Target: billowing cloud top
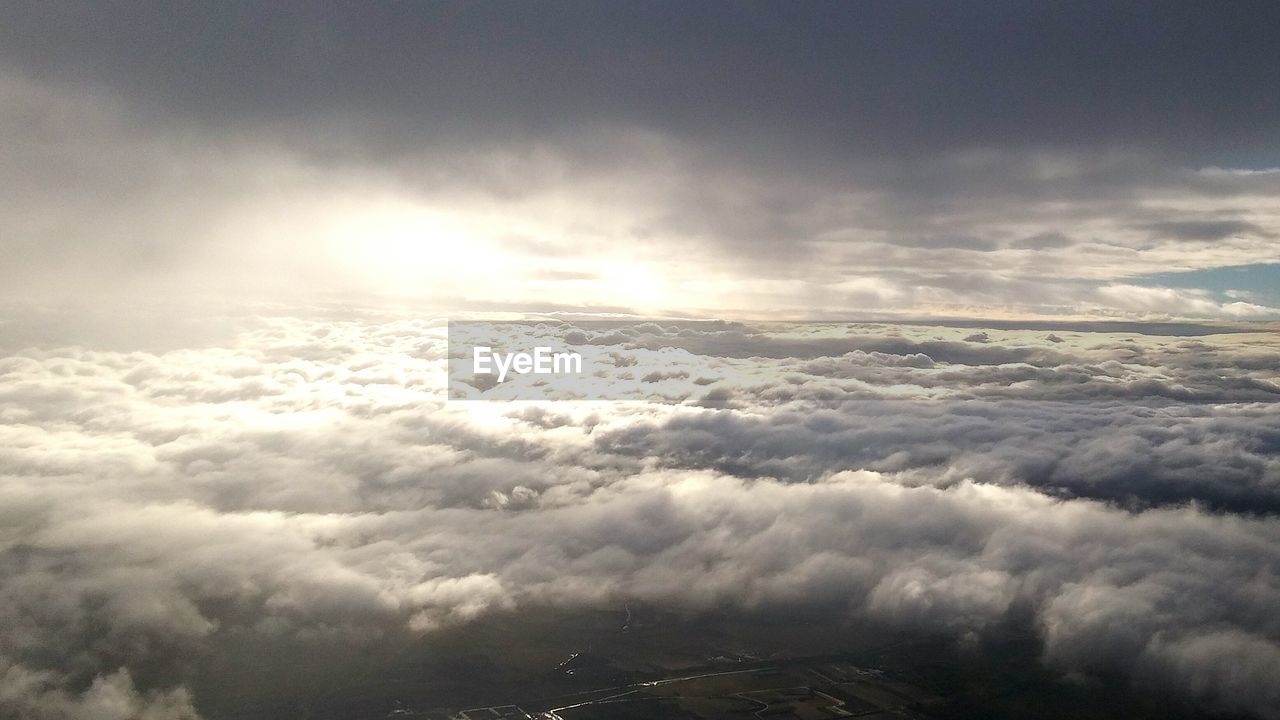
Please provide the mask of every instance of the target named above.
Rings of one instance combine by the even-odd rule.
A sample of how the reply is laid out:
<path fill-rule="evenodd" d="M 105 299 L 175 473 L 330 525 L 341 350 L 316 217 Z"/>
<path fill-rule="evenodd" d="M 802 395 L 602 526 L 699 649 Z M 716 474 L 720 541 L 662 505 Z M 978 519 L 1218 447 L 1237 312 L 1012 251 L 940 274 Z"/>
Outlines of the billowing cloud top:
<path fill-rule="evenodd" d="M 1280 49 L 1270 36 L 1280 17 L 1274 2 L 1236 2 L 1225 5 L 985 3 L 981 7 L 911 2 L 807 5 L 660 2 L 631 5 L 578 3 L 207 5 L 7 4 L 0 12 L 0 114 L 6 128 L 0 234 L 8 292 L 59 298 L 129 294 L 288 297 L 407 297 L 465 309 L 575 307 L 842 317 L 894 312 L 1265 317 L 1276 313 L 1280 101 L 1274 92 Z M 1241 265 L 1261 268 L 1263 287 L 1208 281 L 1198 272 Z"/>
<path fill-rule="evenodd" d="M 629 601 L 688 611 L 817 613 L 828 624 L 859 617 L 905 631 L 971 639 L 1010 623 L 1026 625 L 1050 670 L 1079 677 L 1106 675 L 1264 717 L 1280 717 L 1273 667 L 1280 658 L 1280 530 L 1280 432 L 1276 334 L 1158 326 L 948 327 L 913 325 L 640 323 L 597 341 L 618 352 L 667 352 L 669 373 L 649 380 L 651 398 L 614 403 L 446 402 L 445 324 L 435 320 L 277 316 L 258 319 L 208 346 L 140 352 L 40 344 L 0 359 L 0 562 L 0 710 L 24 717 L 193 717 L 199 705 L 219 718 L 260 701 L 267 715 L 310 690 L 225 680 L 239 666 L 265 668 L 310 684 L 326 673 L 320 660 L 301 668 L 297 657 L 378 647 L 510 610 L 616 608 Z"/>

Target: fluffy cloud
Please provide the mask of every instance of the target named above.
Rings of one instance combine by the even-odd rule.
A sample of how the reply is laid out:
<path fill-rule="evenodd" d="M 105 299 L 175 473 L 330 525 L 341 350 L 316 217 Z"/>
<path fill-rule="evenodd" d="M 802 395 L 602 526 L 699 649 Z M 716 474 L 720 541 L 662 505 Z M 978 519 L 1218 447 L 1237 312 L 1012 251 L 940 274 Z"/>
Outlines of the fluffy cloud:
<path fill-rule="evenodd" d="M 1271 336 L 1252 333 L 1177 337 L 1056 329 L 1057 343 L 1041 331 L 987 329 L 986 343 L 965 343 L 973 329 L 918 326 L 637 326 L 599 346 L 623 355 L 670 343 L 701 348 L 685 361 L 689 370 L 644 384 L 665 402 L 508 404 L 444 402 L 444 329 L 439 322 L 276 318 L 252 323 L 230 345 L 155 353 L 33 348 L 5 359 L 0 451 L 4 577 L 0 641 L 6 710 L 34 716 L 192 717 L 190 689 L 209 662 L 264 642 L 364 646 L 521 607 L 600 607 L 631 600 L 693 611 L 730 607 L 749 613 L 804 609 L 968 636 L 1031 611 L 1048 666 L 1069 674 L 1129 672 L 1140 687 L 1174 686 L 1194 697 L 1269 717 L 1280 713 L 1267 669 L 1280 644 L 1275 615 L 1280 539 L 1272 519 L 1278 500 Z M 701 408 L 697 400 L 718 389 L 725 407 Z"/>

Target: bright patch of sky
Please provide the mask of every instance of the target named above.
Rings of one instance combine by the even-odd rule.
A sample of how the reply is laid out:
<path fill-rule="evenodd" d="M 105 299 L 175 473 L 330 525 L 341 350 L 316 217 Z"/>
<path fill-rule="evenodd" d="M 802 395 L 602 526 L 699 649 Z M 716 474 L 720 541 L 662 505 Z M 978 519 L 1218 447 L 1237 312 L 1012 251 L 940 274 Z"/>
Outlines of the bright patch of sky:
<path fill-rule="evenodd" d="M 1216 299 L 1223 301 L 1242 301 L 1275 307 L 1280 304 L 1280 263 L 1261 263 L 1181 272 L 1159 273 L 1133 278 L 1133 283 L 1183 289 L 1200 289 L 1212 293 Z"/>

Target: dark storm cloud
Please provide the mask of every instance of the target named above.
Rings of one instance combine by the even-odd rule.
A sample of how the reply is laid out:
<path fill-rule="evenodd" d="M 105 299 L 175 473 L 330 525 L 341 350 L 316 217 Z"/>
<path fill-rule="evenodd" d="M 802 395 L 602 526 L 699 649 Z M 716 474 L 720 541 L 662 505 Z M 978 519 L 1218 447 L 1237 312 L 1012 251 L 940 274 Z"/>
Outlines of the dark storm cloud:
<path fill-rule="evenodd" d="M 410 289 L 453 305 L 544 309 L 561 299 L 530 300 L 548 285 L 616 288 L 603 267 L 640 259 L 675 289 L 708 288 L 699 308 L 796 309 L 798 315 L 853 308 L 1022 308 L 1032 312 L 1261 316 L 1274 309 L 1189 296 L 1098 291 L 1116 278 L 1271 259 L 1277 174 L 1238 171 L 1274 165 L 1280 106 L 1272 91 L 1280 53 L 1265 32 L 1280 12 L 1272 4 L 1240 2 L 1207 10 L 1189 5 L 994 3 L 979 7 L 917 3 L 785 6 L 769 3 L 283 5 L 11 4 L 0 9 L 0 115 L 11 136 L 2 152 L 4 279 L 13 292 L 178 294 L 161 281 L 233 296 L 386 292 L 385 268 L 402 266 L 395 247 L 357 249 L 351 218 L 406 219 L 374 212 L 389 195 L 411 210 L 439 210 L 507 252 L 546 264 L 519 279 L 540 287 L 500 301 L 485 283 L 417 283 Z M 1194 226 L 1155 233 L 1155 224 L 1206 220 L 1244 222 L 1259 230 L 1203 247 L 1181 240 Z M 346 231 L 333 255 L 310 251 L 335 225 Z M 690 313 L 693 302 L 673 291 L 662 309 Z M 593 297 L 600 307 L 634 308 L 636 299 Z M 727 290 L 755 279 L 770 281 L 752 293 Z M 872 278 L 872 286 L 840 287 L 850 277 Z"/>
<path fill-rule="evenodd" d="M 4 10 L 3 61 L 39 75 L 100 84 L 140 101 L 152 122 L 181 117 L 221 127 L 261 130 L 309 127 L 318 146 L 333 132 L 339 154 L 347 134 L 364 140 L 362 151 L 378 154 L 402 151 L 404 142 L 553 137 L 596 123 L 635 125 L 730 141 L 773 139 L 765 153 L 812 147 L 919 155 L 965 146 L 1138 144 L 1189 156 L 1239 155 L 1268 146 L 1280 114 L 1274 92 L 1280 55 L 1268 32 L 1280 18 L 1270 2 L 1234 2 L 1212 8 L 1136 3 L 988 3 L 979 7 L 916 2 L 796 6 L 761 3 L 528 4 L 508 3 L 356 6 L 330 3 L 197 5 L 11 4 Z"/>

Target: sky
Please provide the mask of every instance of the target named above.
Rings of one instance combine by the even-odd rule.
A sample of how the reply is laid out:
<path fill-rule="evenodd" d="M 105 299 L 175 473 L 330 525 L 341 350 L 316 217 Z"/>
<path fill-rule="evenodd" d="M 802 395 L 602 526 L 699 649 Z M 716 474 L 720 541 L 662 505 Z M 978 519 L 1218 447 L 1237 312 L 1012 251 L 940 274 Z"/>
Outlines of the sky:
<path fill-rule="evenodd" d="M 1270 35 L 1280 12 L 1267 1 L 1154 7 L 1147 3 L 841 4 L 499 2 L 426 4 L 196 4 L 9 3 L 0 12 L 0 114 L 6 128 L 1 236 L 5 293 L 21 300 L 179 303 L 193 298 L 417 304 L 454 311 L 567 309 L 706 317 L 1026 316 L 1275 319 L 1277 300 L 1252 286 L 1278 284 L 1280 52 Z M 1150 280 L 1249 266 L 1258 278 L 1250 286 Z"/>
<path fill-rule="evenodd" d="M 330 711 L 314 699 L 358 659 L 410 645 L 435 658 L 445 633 L 525 614 L 652 611 L 751 623 L 780 618 L 939 639 L 960 653 L 989 652 L 1015 631 L 1053 681 L 1082 691 L 1114 686 L 1187 709 L 1280 719 L 1280 412 L 1280 4 L 1272 2 L 647 2 L 222 3 L 0 2 L 0 686 L 0 716 L 36 720 L 213 720 Z M 450 384 L 450 321 L 511 319 L 509 340 L 575 345 L 599 371 L 576 387 L 521 377 L 508 386 Z M 523 390 L 563 394 L 516 402 Z"/>

